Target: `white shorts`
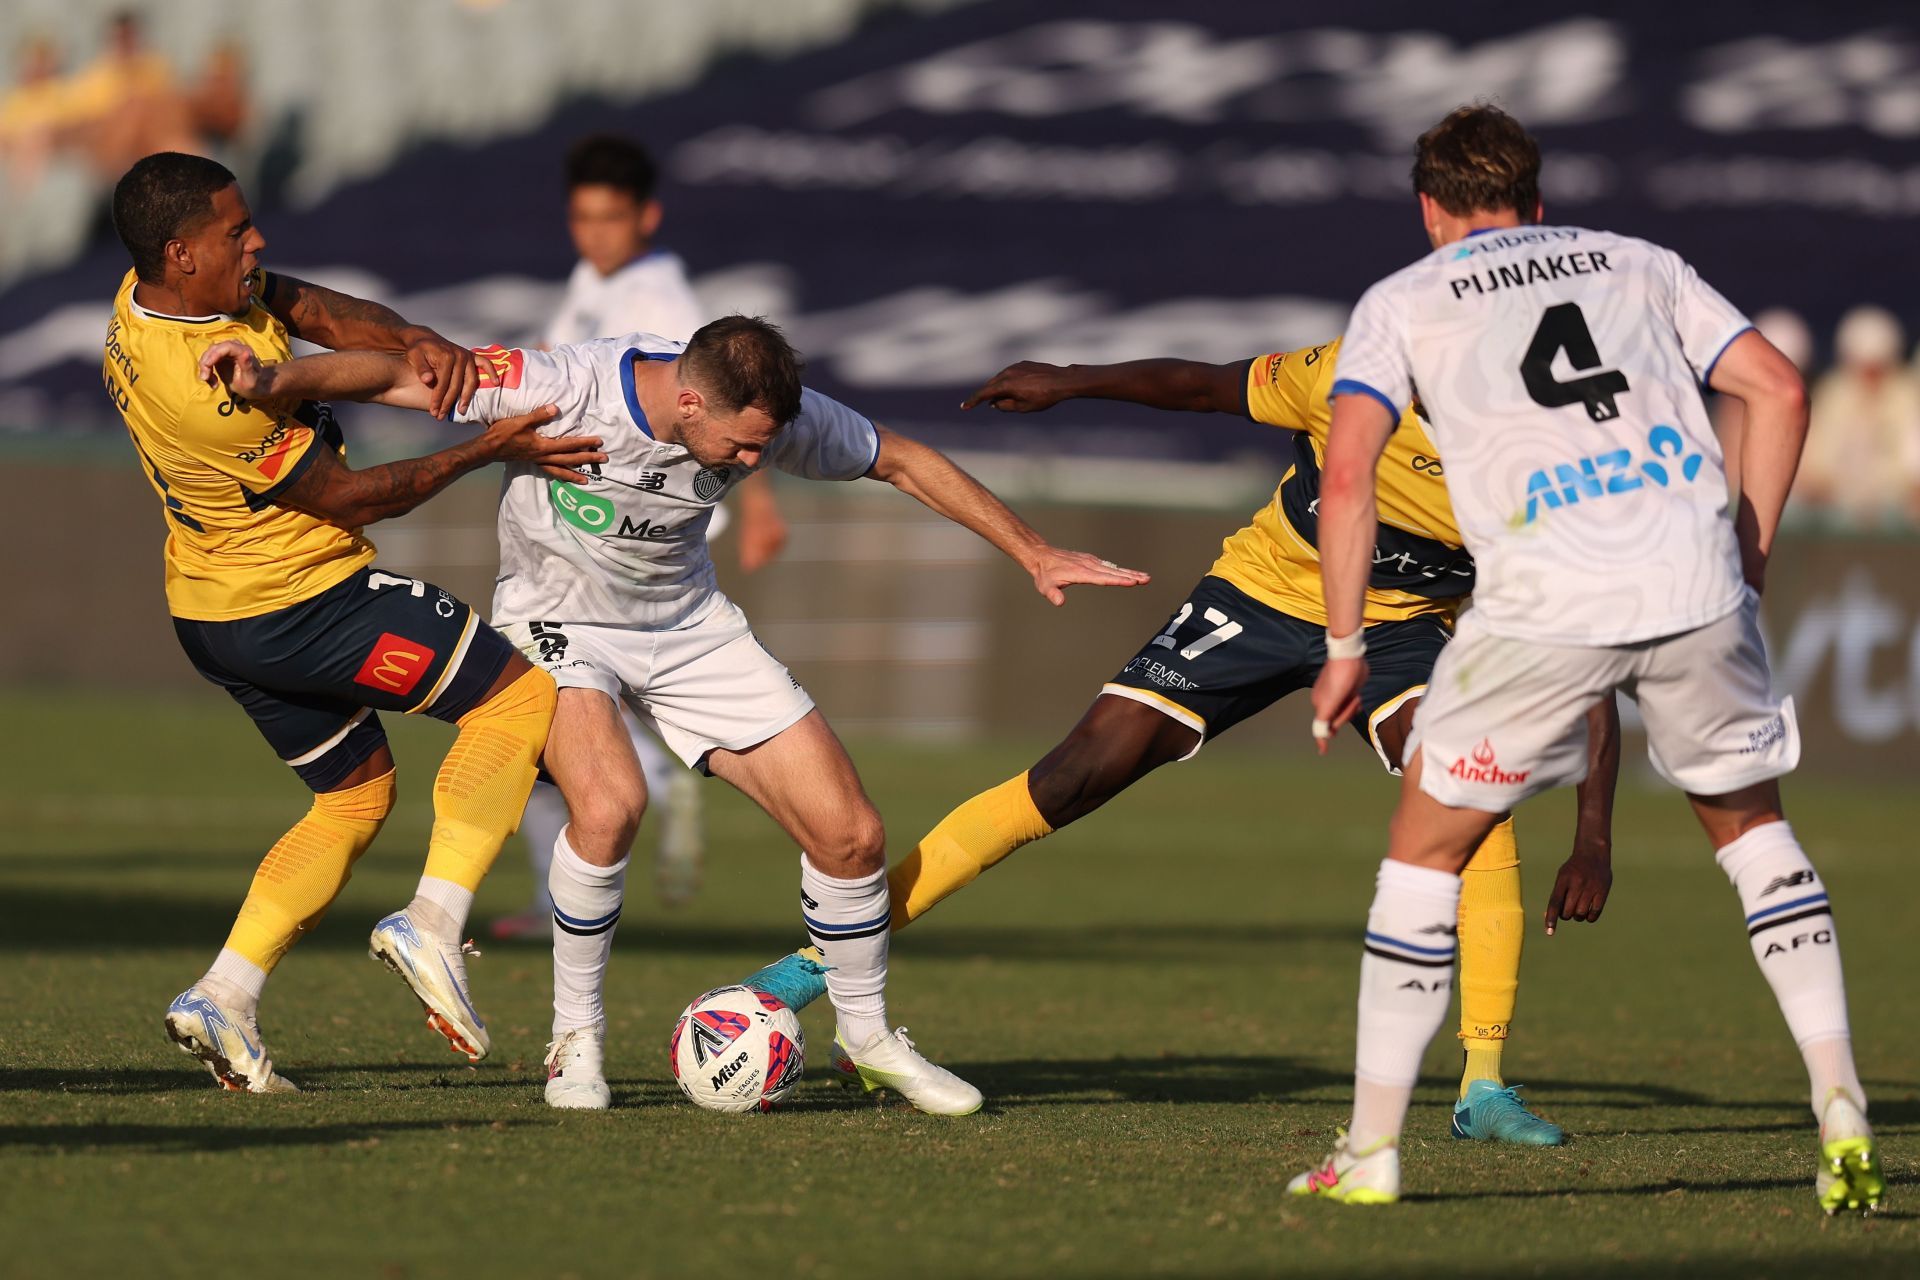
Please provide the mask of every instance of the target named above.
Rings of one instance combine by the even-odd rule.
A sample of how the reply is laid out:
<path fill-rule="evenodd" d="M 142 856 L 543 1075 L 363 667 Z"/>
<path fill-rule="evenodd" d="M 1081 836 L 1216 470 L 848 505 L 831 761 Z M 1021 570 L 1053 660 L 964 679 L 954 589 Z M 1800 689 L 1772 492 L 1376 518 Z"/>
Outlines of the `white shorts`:
<path fill-rule="evenodd" d="M 1663 777 L 1691 795 L 1721 795 L 1789 773 L 1799 761 L 1800 741 L 1791 701 L 1776 702 L 1758 623 L 1758 597 L 1749 591 L 1738 610 L 1698 629 L 1656 640 L 1611 647 L 1553 646 L 1490 635 L 1470 609 L 1460 619 L 1454 641 L 1442 651 L 1415 717 L 1407 752 L 1422 751 L 1422 791 L 1449 806 L 1501 813 L 1532 794 L 1585 780 L 1588 764 L 1586 712 L 1616 688 L 1636 700 L 1645 722 L 1650 762 Z"/>
<path fill-rule="evenodd" d="M 772 738 L 811 712 L 815 703 L 786 668 L 759 644 L 739 607 L 722 597 L 717 607 L 690 625 L 666 631 L 605 625 L 541 622 L 508 624 L 499 629 L 527 658 L 550 673 L 559 687 L 596 689 L 626 703 L 645 726 L 688 766 L 704 770 L 704 757 L 714 749 L 740 751 Z"/>

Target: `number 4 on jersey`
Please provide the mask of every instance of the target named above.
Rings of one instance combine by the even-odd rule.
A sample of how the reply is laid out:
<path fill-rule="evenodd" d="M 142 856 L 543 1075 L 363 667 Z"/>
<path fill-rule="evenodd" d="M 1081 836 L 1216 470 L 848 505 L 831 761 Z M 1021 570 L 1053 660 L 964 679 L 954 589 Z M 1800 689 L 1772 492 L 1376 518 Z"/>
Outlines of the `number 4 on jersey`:
<path fill-rule="evenodd" d="M 1618 370 L 1605 370 L 1562 382 L 1553 378 L 1552 365 L 1555 354 L 1564 349 L 1575 370 L 1597 369 L 1602 362 L 1582 311 L 1577 303 L 1567 302 L 1550 307 L 1543 316 L 1519 368 L 1531 399 L 1550 409 L 1582 402 L 1591 420 L 1601 422 L 1618 418 L 1619 412 L 1615 397 L 1629 389 L 1628 379 Z"/>

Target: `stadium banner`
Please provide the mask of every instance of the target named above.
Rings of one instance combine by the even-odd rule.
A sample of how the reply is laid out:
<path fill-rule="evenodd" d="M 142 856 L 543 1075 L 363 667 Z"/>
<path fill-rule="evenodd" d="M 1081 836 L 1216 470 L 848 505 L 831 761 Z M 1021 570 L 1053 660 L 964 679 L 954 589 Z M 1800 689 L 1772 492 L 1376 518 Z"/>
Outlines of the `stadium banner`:
<path fill-rule="evenodd" d="M 1920 328 L 1910 230 L 1920 210 L 1920 23 L 1911 4 L 1743 5 L 1733 26 L 1724 7 L 1631 0 L 1585 8 L 1530 6 L 1499 14 L 1386 0 L 1322 9 L 1194 0 L 1172 9 L 1151 0 L 981 0 L 932 15 L 878 14 L 831 47 L 768 62 L 718 61 L 685 89 L 635 103 L 575 102 L 534 133 L 412 148 L 384 172 L 297 209 L 271 177 L 243 172 L 270 243 L 268 265 L 371 294 L 476 345 L 527 341 L 551 313 L 572 259 L 562 219 L 561 153 L 586 131 L 621 130 L 648 141 L 663 163 L 664 245 L 684 257 L 711 308 L 763 312 L 790 325 L 818 386 L 891 423 L 972 448 L 1033 449 L 1031 428 L 955 407 L 966 390 L 1015 359 L 1087 362 L 1166 354 L 1221 361 L 1322 341 L 1340 329 L 1359 290 L 1424 249 L 1407 181 L 1414 136 L 1461 101 L 1491 98 L 1511 108 L 1543 140 L 1548 216 L 1649 237 L 1678 249 L 1746 310 L 1792 305 L 1824 336 L 1850 305 L 1880 301 Z M 125 256 L 109 236 L 79 261 L 0 292 L 0 433 L 119 430 L 98 382 L 100 332 Z M 1048 450 L 1216 458 L 1281 447 L 1272 437 L 1194 432 L 1137 410 L 1070 405 L 1045 419 Z"/>

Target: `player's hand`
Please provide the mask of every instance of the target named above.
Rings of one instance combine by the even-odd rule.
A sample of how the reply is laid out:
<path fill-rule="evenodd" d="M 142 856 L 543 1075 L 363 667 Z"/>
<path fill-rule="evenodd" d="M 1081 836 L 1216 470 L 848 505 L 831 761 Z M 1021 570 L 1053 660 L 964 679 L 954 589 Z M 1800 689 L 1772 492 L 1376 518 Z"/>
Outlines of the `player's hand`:
<path fill-rule="evenodd" d="M 406 330 L 404 354 L 406 361 L 421 383 L 431 391 L 429 411 L 436 419 L 445 419 L 455 409 L 465 411 L 480 383 L 479 367 L 474 353 L 467 348 L 454 344 L 429 328 L 416 327 Z"/>
<path fill-rule="evenodd" d="M 788 524 L 772 501 L 753 501 L 743 497 L 738 508 L 738 558 L 741 571 L 748 573 L 755 572 L 773 561 L 785 547 L 789 534 Z"/>
<path fill-rule="evenodd" d="M 550 438 L 539 434 L 538 427 L 556 418 L 558 411 L 555 405 L 544 405 L 528 413 L 492 423 L 485 434 L 495 461 L 533 462 L 551 477 L 575 484 L 585 483 L 586 478 L 573 469 L 607 461 L 607 455 L 600 451 L 602 440 L 596 437 L 571 436 Z"/>
<path fill-rule="evenodd" d="M 199 375 L 202 381 L 217 388 L 223 381 L 232 393 L 244 399 L 258 400 L 270 398 L 275 364 L 262 364 L 252 346 L 236 340 L 225 340 L 212 345 L 203 354 L 199 363 Z"/>
<path fill-rule="evenodd" d="M 1064 588 L 1074 585 L 1089 585 L 1127 587 L 1143 585 L 1150 581 L 1150 575 L 1141 571 L 1124 568 L 1089 553 L 1064 550 L 1050 546 L 1043 548 L 1031 570 L 1036 589 L 1054 606 L 1065 604 Z"/>
<path fill-rule="evenodd" d="M 1546 910 L 1544 923 L 1547 935 L 1553 935 L 1558 921 L 1567 920 L 1593 922 L 1598 920 L 1609 896 L 1612 878 L 1609 853 L 1592 849 L 1577 849 L 1559 868 Z"/>
<path fill-rule="evenodd" d="M 960 404 L 961 409 L 968 410 L 983 403 L 1005 412 L 1035 412 L 1044 410 L 1072 396 L 1066 382 L 1067 368 L 1024 360 L 1003 369 Z"/>
<path fill-rule="evenodd" d="M 1361 691 L 1367 678 L 1369 668 L 1364 657 L 1326 660 L 1312 689 L 1313 732 L 1319 754 L 1326 755 L 1337 732 L 1359 711 Z"/>

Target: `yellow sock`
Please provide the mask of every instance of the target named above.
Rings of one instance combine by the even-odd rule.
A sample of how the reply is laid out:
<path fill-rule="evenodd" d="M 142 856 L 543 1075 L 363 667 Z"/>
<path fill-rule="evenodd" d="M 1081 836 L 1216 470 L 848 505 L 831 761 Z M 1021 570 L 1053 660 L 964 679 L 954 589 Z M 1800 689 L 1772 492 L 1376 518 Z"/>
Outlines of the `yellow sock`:
<path fill-rule="evenodd" d="M 300 935 L 314 927 L 349 878 L 354 864 L 372 842 L 393 805 L 396 775 L 391 771 L 357 787 L 316 795 L 310 811 L 274 845 L 258 869 L 225 945 L 264 971 L 271 971 Z"/>
<path fill-rule="evenodd" d="M 454 883 L 470 891 L 477 889 L 507 839 L 517 828 L 537 773 L 557 699 L 556 685 L 545 671 L 535 668 L 457 721 L 461 730 L 440 768 L 433 788 L 435 815 L 424 874 Z"/>
<path fill-rule="evenodd" d="M 888 873 L 893 931 L 898 931 L 1021 846 L 1053 831 L 1032 801 L 1026 772 L 968 800 L 945 817 L 919 844 Z"/>
<path fill-rule="evenodd" d="M 1461 1086 L 1462 1096 L 1471 1080 L 1487 1079 L 1504 1085 L 1500 1061 L 1515 1007 L 1524 929 L 1519 864 L 1512 817 L 1495 826 L 1463 872 L 1458 921 L 1461 998 L 1461 1027 L 1459 1036 L 1467 1053 Z"/>

